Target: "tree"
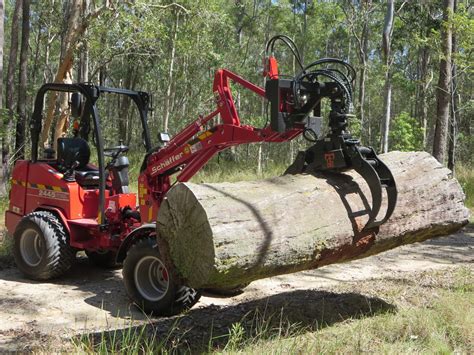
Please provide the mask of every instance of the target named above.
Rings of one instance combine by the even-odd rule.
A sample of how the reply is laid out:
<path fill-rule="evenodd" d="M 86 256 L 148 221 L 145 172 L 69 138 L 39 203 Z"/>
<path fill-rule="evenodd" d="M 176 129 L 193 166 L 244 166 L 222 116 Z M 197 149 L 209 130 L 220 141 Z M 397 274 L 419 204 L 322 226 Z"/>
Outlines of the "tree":
<path fill-rule="evenodd" d="M 4 133 L 2 136 L 2 151 L 3 175 L 4 183 L 7 182 L 9 175 L 9 162 L 10 150 L 14 120 L 14 87 L 15 89 L 14 81 L 17 62 L 18 46 L 19 21 L 22 4 L 22 0 L 17 0 L 11 18 L 10 43 L 10 49 L 5 89 L 6 91 L 6 109 L 7 113 L 6 126 Z"/>
<path fill-rule="evenodd" d="M 451 105 L 449 125 L 449 135 L 448 158 L 448 168 L 454 172 L 455 168 L 455 153 L 457 137 L 457 112 L 458 108 L 459 98 L 457 83 L 457 68 L 455 59 L 457 51 L 457 44 L 456 35 L 454 32 L 452 35 L 452 68 L 451 91 Z M 454 0 L 453 7 L 453 13 L 456 13 L 457 4 L 457 0 Z"/>
<path fill-rule="evenodd" d="M 4 1 L 0 0 L 0 78 L 2 78 L 2 80 L 0 80 L 0 110 L 4 109 L 3 108 L 3 58 L 4 36 Z M 0 119 L 0 131 L 2 127 L 3 129 L 3 123 Z"/>
<path fill-rule="evenodd" d="M 4 36 L 4 4 L 3 0 L 0 0 L 0 79 L 1 77 L 0 84 L 0 112 L 3 112 L 3 58 Z M 3 137 L 5 133 L 4 132 L 3 117 L 0 116 L 0 133 Z M 0 186 L 0 191 L 4 192 L 3 189 L 4 186 L 3 182 Z M 5 182 L 5 177 L 3 177 L 3 178 Z M 5 169 L 3 172 L 5 173 Z"/>
<path fill-rule="evenodd" d="M 26 113 L 27 85 L 28 56 L 29 50 L 30 15 L 30 0 L 23 0 L 22 7 L 22 28 L 21 37 L 20 60 L 19 74 L 18 95 L 17 113 L 18 115 L 16 127 L 16 133 L 15 148 L 16 152 L 15 156 L 15 160 L 24 158 L 24 144 L 25 146 L 26 124 L 27 120 Z"/>
<path fill-rule="evenodd" d="M 388 142 L 390 125 L 391 105 L 392 86 L 390 69 L 391 65 L 391 44 L 393 31 L 394 11 L 394 0 L 388 0 L 382 39 L 382 50 L 384 59 L 385 69 L 384 105 L 384 113 L 382 121 L 381 151 L 385 153 L 388 152 Z"/>
<path fill-rule="evenodd" d="M 168 73 L 166 94 L 165 98 L 164 109 L 163 128 L 164 132 L 168 132 L 169 119 L 172 101 L 174 93 L 172 93 L 173 83 L 173 74 L 176 57 L 176 48 L 179 29 L 179 10 L 177 10 L 174 15 L 175 19 L 173 29 L 171 36 L 171 40 L 170 47 L 171 45 L 169 64 L 169 68 Z"/>
<path fill-rule="evenodd" d="M 444 163 L 446 157 L 447 149 L 448 125 L 449 121 L 451 94 L 451 75 L 452 69 L 451 65 L 452 51 L 452 29 L 451 18 L 454 8 L 454 0 L 444 0 L 443 17 L 443 25 L 441 31 L 441 37 L 442 57 L 440 60 L 438 85 L 436 89 L 437 105 L 435 132 L 433 144 L 433 155 L 440 163 Z"/>
<path fill-rule="evenodd" d="M 74 56 L 75 50 L 81 38 L 92 19 L 98 17 L 103 10 L 110 7 L 109 1 L 105 1 L 103 6 L 90 13 L 86 17 L 82 18 L 84 4 L 82 0 L 73 0 L 72 3 L 66 3 L 68 8 L 67 19 L 67 27 L 65 36 L 63 40 L 62 57 L 55 76 L 54 82 L 59 83 L 63 83 L 72 82 L 72 71 L 74 60 Z M 47 112 L 41 137 L 41 145 L 48 145 L 48 135 L 51 126 L 56 105 L 57 93 L 50 95 L 47 105 Z M 66 131 L 68 122 L 67 103 L 67 96 L 63 95 L 60 111 L 61 115 L 56 124 L 55 135 L 53 146 L 59 137 Z"/>
<path fill-rule="evenodd" d="M 352 35 L 356 40 L 359 65 L 358 101 L 357 104 L 357 114 L 361 123 L 361 127 L 362 139 L 366 139 L 369 143 L 371 134 L 370 125 L 367 121 L 365 112 L 366 96 L 366 86 L 368 66 L 368 54 L 369 33 L 370 19 L 375 9 L 372 3 L 372 0 L 364 0 L 359 3 L 359 7 L 357 9 L 351 0 L 347 1 L 347 2 L 351 9 L 351 14 L 345 12 Z M 362 22 L 359 26 L 360 30 L 357 27 L 358 18 L 362 18 Z"/>

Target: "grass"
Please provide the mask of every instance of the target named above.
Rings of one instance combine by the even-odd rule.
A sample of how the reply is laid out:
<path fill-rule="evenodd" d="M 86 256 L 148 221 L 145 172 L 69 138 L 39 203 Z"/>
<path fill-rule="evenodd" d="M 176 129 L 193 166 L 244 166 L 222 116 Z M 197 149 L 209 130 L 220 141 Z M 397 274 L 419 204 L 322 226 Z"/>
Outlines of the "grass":
<path fill-rule="evenodd" d="M 12 239 L 6 237 L 6 232 L 4 228 L 0 228 L 0 270 L 1 268 L 13 265 L 12 248 Z M 3 226 L 4 224 L 4 213 L 8 207 L 8 197 L 0 197 L 0 225 Z"/>
<path fill-rule="evenodd" d="M 210 164 L 197 173 L 191 180 L 192 182 L 199 183 L 235 182 L 240 181 L 245 181 L 259 179 L 263 179 L 282 175 L 287 167 L 281 164 L 269 164 L 264 167 L 261 172 L 258 172 L 256 167 L 248 164 L 240 164 L 232 162 L 222 162 L 218 164 L 217 161 L 211 161 Z"/>
<path fill-rule="evenodd" d="M 400 278 L 373 280 L 345 284 L 333 291 L 340 295 L 352 290 L 355 299 L 365 299 L 370 312 L 359 310 L 359 301 L 350 302 L 350 297 L 342 300 L 346 307 L 353 308 L 349 315 L 327 314 L 312 321 L 290 319 L 286 316 L 298 313 L 299 309 L 274 309 L 270 312 L 267 306 L 251 311 L 240 320 L 227 325 L 227 331 L 218 336 L 218 321 L 208 330 L 193 333 L 191 328 L 182 325 L 188 316 L 184 315 L 168 323 L 164 333 L 158 337 L 161 319 L 143 326 L 75 338 L 73 352 L 109 354 L 114 353 L 148 354 L 159 353 L 194 353 L 225 354 L 248 353 L 252 354 L 325 353 L 474 353 L 474 275 L 472 267 L 460 267 L 455 269 L 408 274 Z M 307 303 L 315 300 L 307 300 L 297 307 L 311 309 Z M 374 303 L 375 298 L 388 306 L 381 308 Z M 193 322 L 200 322 L 194 313 L 190 317 Z M 187 332 L 191 333 L 190 340 L 186 340 Z M 194 347 L 201 342 L 202 347 Z"/>
<path fill-rule="evenodd" d="M 3 268 L 12 266 L 14 264 L 12 252 L 13 245 L 13 239 L 11 238 L 5 238 L 4 232 L 3 231 L 0 237 L 0 270 Z"/>
<path fill-rule="evenodd" d="M 470 166 L 460 166 L 462 165 L 456 167 L 456 177 L 460 183 L 466 195 L 466 199 L 465 203 L 467 207 L 471 209 L 471 222 L 474 222 L 474 168 Z"/>
<path fill-rule="evenodd" d="M 249 353 L 357 353 L 363 352 L 376 353 L 408 353 L 419 352 L 436 353 L 469 352 L 473 351 L 474 323 L 474 299 L 472 293 L 468 295 L 460 292 L 442 292 L 429 308 L 409 307 L 401 309 L 396 314 L 383 314 L 359 320 L 349 320 L 337 326 L 325 328 L 317 332 L 303 332 L 297 336 L 288 338 L 276 337 L 270 340 L 256 338 L 250 345 L 243 348 L 233 345 L 229 354 L 242 350 Z"/>

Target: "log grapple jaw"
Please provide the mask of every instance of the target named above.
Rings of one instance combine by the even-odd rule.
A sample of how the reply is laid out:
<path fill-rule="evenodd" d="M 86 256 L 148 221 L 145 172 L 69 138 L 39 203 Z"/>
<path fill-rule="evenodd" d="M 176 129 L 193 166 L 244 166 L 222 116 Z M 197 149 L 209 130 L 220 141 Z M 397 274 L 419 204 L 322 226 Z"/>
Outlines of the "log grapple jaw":
<path fill-rule="evenodd" d="M 355 116 L 351 114 L 352 104 L 352 89 L 356 71 L 347 63 L 339 59 L 325 58 L 304 66 L 301 62 L 298 50 L 292 41 L 287 36 L 276 36 L 267 43 L 266 78 L 266 97 L 270 104 L 271 129 L 281 133 L 296 128 L 302 128 L 304 137 L 315 144 L 304 151 L 300 151 L 292 165 L 286 170 L 285 174 L 313 173 L 325 171 L 334 171 L 339 172 L 352 169 L 364 178 L 370 189 L 372 202 L 364 230 L 378 227 L 389 219 L 395 208 L 397 197 L 396 183 L 390 170 L 377 155 L 372 147 L 362 146 L 359 140 L 353 137 L 348 130 L 348 119 Z M 277 64 L 272 52 L 274 44 L 279 39 L 291 49 L 302 71 L 293 78 L 279 78 Z M 330 100 L 329 132 L 321 139 L 314 128 L 316 123 L 321 121 L 321 102 L 324 97 Z M 384 195 L 386 199 L 385 213 L 379 218 Z"/>

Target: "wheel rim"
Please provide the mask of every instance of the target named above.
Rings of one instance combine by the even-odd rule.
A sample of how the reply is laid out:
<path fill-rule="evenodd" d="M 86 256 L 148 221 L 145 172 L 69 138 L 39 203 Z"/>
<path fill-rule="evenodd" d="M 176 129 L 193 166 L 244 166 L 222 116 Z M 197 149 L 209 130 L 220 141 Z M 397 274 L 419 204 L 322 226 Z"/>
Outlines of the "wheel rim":
<path fill-rule="evenodd" d="M 134 270 L 134 279 L 136 288 L 143 298 L 149 301 L 156 302 L 163 298 L 167 292 L 169 287 L 169 280 L 168 273 L 166 268 L 159 258 L 152 256 L 147 256 L 139 260 Z"/>
<path fill-rule="evenodd" d="M 20 252 L 23 260 L 28 266 L 33 267 L 37 266 L 41 263 L 44 249 L 44 241 L 42 237 L 39 233 L 32 229 L 26 229 L 22 234 L 20 240 Z"/>

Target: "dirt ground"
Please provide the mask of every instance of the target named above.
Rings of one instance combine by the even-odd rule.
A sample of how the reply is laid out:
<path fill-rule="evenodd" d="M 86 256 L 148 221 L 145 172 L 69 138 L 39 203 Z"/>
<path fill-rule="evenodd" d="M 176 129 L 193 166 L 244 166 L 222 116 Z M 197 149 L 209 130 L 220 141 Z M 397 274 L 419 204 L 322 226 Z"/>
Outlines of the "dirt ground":
<path fill-rule="evenodd" d="M 90 334 L 112 329 L 128 327 L 133 324 L 150 323 L 150 319 L 137 310 L 129 301 L 122 285 L 121 270 L 102 270 L 89 264 L 87 258 L 81 258 L 67 275 L 53 282 L 36 282 L 25 279 L 15 267 L 0 262 L 0 351 L 23 350 L 60 338 L 65 339 L 78 334 Z M 327 266 L 320 269 L 256 281 L 246 288 L 244 293 L 233 297 L 214 297 L 206 294 L 183 321 L 199 328 L 211 325 L 217 330 L 228 326 L 233 320 L 237 321 L 250 309 L 263 302 L 277 304 L 291 300 L 291 306 L 296 311 L 311 301 L 311 307 L 318 307 L 321 302 L 332 302 L 338 315 L 344 313 L 345 294 L 336 294 L 331 292 L 335 285 L 355 285 L 359 282 L 371 279 L 392 278 L 416 271 L 439 270 L 461 265 L 474 265 L 474 226 L 472 225 L 454 235 L 402 247 L 368 258 L 347 263 Z M 164 333 L 172 325 L 173 319 L 152 319 L 154 329 L 162 326 Z M 374 298 L 371 307 L 378 302 L 383 306 L 383 300 Z M 362 295 L 354 295 L 359 297 L 362 304 L 367 302 Z M 351 302 L 355 301 L 352 294 Z"/>

